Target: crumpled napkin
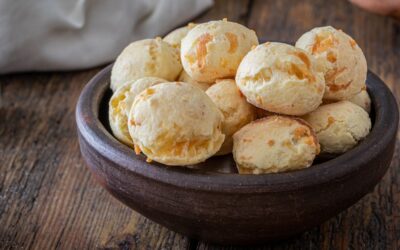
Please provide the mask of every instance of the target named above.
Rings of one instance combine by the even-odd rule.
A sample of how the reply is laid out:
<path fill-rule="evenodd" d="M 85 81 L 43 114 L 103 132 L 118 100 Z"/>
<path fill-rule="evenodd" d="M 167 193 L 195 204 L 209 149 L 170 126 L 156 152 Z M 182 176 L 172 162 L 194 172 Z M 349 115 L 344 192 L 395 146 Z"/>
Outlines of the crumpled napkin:
<path fill-rule="evenodd" d="M 153 38 L 164 34 L 173 28 L 185 23 L 212 5 L 212 0 L 60 0 L 41 0 L 29 1 L 1 0 L 0 5 L 0 73 L 28 71 L 72 70 L 91 67 L 112 61 L 122 50 L 126 46 L 133 41 L 146 38 Z"/>

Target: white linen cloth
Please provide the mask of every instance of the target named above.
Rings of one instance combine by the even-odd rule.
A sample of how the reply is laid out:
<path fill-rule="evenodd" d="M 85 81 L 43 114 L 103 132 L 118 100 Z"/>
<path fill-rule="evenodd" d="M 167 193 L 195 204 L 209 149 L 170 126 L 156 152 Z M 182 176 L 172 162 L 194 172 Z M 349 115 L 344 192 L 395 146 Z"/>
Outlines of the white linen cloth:
<path fill-rule="evenodd" d="M 16 0 L 0 0 L 0 73 L 28 71 L 69 70 L 87 68 L 102 64 L 111 61 L 132 41 L 147 38 L 152 38 L 163 35 L 171 29 L 188 21 L 212 5 L 212 0 L 75 0 L 34 0 L 30 1 Z"/>

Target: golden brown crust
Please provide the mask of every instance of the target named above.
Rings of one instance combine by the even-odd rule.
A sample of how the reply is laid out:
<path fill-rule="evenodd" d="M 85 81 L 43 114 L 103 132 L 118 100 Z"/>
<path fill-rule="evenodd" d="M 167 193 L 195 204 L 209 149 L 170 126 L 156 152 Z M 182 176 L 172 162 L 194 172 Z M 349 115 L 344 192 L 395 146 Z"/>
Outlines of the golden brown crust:
<path fill-rule="evenodd" d="M 204 34 L 198 38 L 198 43 L 196 49 L 197 56 L 198 60 L 198 66 L 201 70 L 204 66 L 207 53 L 207 43 L 208 43 L 213 40 L 213 36 L 208 33 L 206 33 Z"/>

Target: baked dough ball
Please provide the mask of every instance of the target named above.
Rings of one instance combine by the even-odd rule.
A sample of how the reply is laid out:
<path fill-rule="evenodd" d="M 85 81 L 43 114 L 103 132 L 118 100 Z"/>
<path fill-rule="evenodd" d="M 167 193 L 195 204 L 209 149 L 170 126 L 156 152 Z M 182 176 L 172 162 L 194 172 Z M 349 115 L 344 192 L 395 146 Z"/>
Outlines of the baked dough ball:
<path fill-rule="evenodd" d="M 221 131 L 223 116 L 211 99 L 200 89 L 189 83 L 174 82 L 170 83 L 163 83 L 148 88 L 139 94 L 135 99 L 130 112 L 128 124 L 129 132 L 135 145 L 135 150 L 137 153 L 141 151 L 150 159 L 168 165 L 189 165 L 198 163 L 204 161 L 216 153 L 220 148 L 224 140 L 224 136 Z"/>
<path fill-rule="evenodd" d="M 303 117 L 313 128 L 320 142 L 322 152 L 331 153 L 342 153 L 352 148 L 361 140 L 367 136 L 371 128 L 371 121 L 366 111 L 360 107 L 348 101 L 342 101 L 334 103 L 321 106 L 313 112 Z"/>
<path fill-rule="evenodd" d="M 176 48 L 180 49 L 181 45 L 181 41 L 187 34 L 196 24 L 192 23 L 189 23 L 187 26 L 181 27 L 174 30 L 168 34 L 163 38 L 163 40 L 171 45 Z"/>
<path fill-rule="evenodd" d="M 225 136 L 225 140 L 221 148 L 217 154 L 220 155 L 227 154 L 232 152 L 233 140 L 232 138 L 233 134 L 245 125 L 249 123 L 255 119 L 255 111 L 253 107 L 246 100 L 237 87 L 234 80 L 228 79 L 217 81 L 214 85 L 207 89 L 206 94 L 210 97 L 220 110 L 223 114 L 224 118 L 222 125 L 222 132 Z"/>
<path fill-rule="evenodd" d="M 220 21 L 212 21 L 205 23 L 199 24 L 191 30 L 183 39 L 181 45 L 181 58 L 184 69 L 194 80 L 201 82 L 213 83 L 217 78 L 231 78 L 235 76 L 238 65 L 242 59 L 253 46 L 258 44 L 258 40 L 254 31 L 249 29 L 244 26 L 236 23 L 224 20 Z"/>
<path fill-rule="evenodd" d="M 311 165 L 315 157 L 319 152 L 319 146 L 317 138 L 309 125 L 299 118 L 293 118 L 281 116 L 271 116 L 257 120 L 245 126 L 233 135 L 234 144 L 233 149 L 233 155 L 236 162 L 239 173 L 244 174 L 276 173 L 306 168 Z"/>
<path fill-rule="evenodd" d="M 314 110 L 321 104 L 325 86 L 323 74 L 317 70 L 316 64 L 312 56 L 304 51 L 287 44 L 272 42 L 268 42 L 258 46 L 249 52 L 243 59 L 238 69 L 236 77 L 236 82 L 241 91 L 250 103 L 258 107 L 271 112 L 290 115 L 302 115 Z"/>
<path fill-rule="evenodd" d="M 179 56 L 179 50 L 166 43 L 160 37 L 155 39 L 147 39 L 134 42 L 127 46 L 118 57 L 115 62 L 111 74 L 111 89 L 114 91 L 120 86 L 127 82 L 133 81 L 140 78 L 148 76 L 159 77 L 170 81 L 174 81 L 180 73 L 182 69 Z"/>
<path fill-rule="evenodd" d="M 371 107 L 371 100 L 369 95 L 366 89 L 364 89 L 359 93 L 357 94 L 349 100 L 351 102 L 361 107 L 368 113 L 370 113 Z"/>
<path fill-rule="evenodd" d="M 325 99 L 338 100 L 345 100 L 349 99 L 360 92 L 365 85 L 367 69 L 367 63 L 364 55 L 362 51 L 355 41 L 347 34 L 330 26 L 315 28 L 308 32 L 302 35 L 296 43 L 296 47 L 304 49 L 313 55 L 317 60 L 321 69 L 324 73 L 326 84 Z"/>
<path fill-rule="evenodd" d="M 165 80 L 160 78 L 152 77 L 145 77 L 137 80 L 131 81 L 118 88 L 113 94 L 109 102 L 109 121 L 111 129 L 115 137 L 122 142 L 132 147 L 133 147 L 133 143 L 128 130 L 128 115 L 133 102 L 136 96 L 144 90 L 149 87 L 162 82 L 168 82 Z"/>
<path fill-rule="evenodd" d="M 178 81 L 183 82 L 190 83 L 195 85 L 202 89 L 204 91 L 205 91 L 213 84 L 200 82 L 193 80 L 183 69 L 178 79 Z"/>

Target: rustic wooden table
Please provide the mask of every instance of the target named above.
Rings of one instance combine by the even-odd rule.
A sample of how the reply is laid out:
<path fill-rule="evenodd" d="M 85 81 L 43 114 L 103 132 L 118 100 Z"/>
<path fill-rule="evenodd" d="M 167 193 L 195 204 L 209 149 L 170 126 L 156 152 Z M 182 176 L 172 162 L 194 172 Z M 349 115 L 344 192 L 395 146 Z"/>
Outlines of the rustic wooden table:
<path fill-rule="evenodd" d="M 0 248 L 69 249 L 118 248 L 127 249 L 215 249 L 219 247 L 185 237 L 152 222 L 121 204 L 96 184 L 81 158 L 77 140 L 74 113 L 75 105 L 80 92 L 87 81 L 99 71 L 100 67 L 95 69 L 65 73 L 61 72 L 53 73 L 17 74 L 0 77 Z M 370 69 L 378 74 L 390 87 L 395 95 L 400 98 L 400 34 L 400 23 L 388 18 L 368 13 L 350 5 L 347 1 L 289 1 L 221 1 L 194 21 L 198 22 L 226 17 L 244 24 L 255 30 L 261 38 L 270 40 L 293 41 L 312 27 L 330 24 L 347 32 L 354 37 L 365 53 Z M 291 239 L 266 245 L 263 249 L 371 249 L 395 249 L 400 247 L 400 190 L 399 147 L 397 147 L 391 167 L 378 186 L 355 205 L 320 226 Z"/>

